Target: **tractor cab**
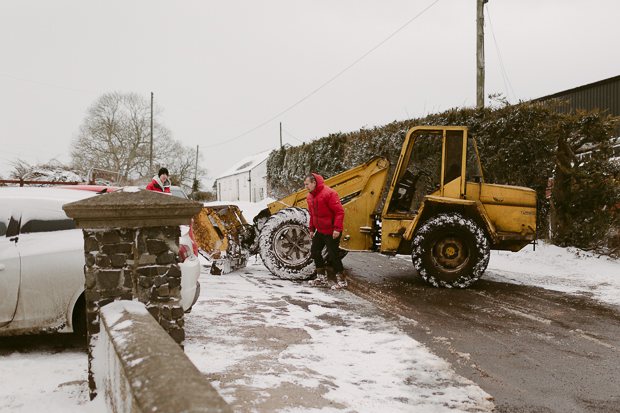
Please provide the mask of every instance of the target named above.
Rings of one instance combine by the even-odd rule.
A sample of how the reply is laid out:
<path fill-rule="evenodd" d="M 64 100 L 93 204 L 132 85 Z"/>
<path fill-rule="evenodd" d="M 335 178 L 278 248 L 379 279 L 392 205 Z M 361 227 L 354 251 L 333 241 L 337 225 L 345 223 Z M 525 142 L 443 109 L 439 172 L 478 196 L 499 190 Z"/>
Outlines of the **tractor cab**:
<path fill-rule="evenodd" d="M 420 208 L 425 197 L 429 195 L 450 198 L 465 199 L 466 181 L 482 182 L 482 175 L 476 145 L 474 139 L 467 136 L 467 127 L 418 127 L 410 130 L 406 137 L 391 185 L 383 215 L 384 219 L 394 219 L 413 218 Z"/>
<path fill-rule="evenodd" d="M 382 216 L 381 252 L 385 254 L 404 254 L 411 250 L 410 238 L 406 240 L 405 233 L 418 219 L 426 197 L 444 198 L 446 203 L 450 200 L 466 198 L 466 181 L 482 182 L 482 176 L 478 154 L 474 139 L 468 136 L 466 127 L 420 126 L 410 130 L 406 136 L 390 187 Z"/>

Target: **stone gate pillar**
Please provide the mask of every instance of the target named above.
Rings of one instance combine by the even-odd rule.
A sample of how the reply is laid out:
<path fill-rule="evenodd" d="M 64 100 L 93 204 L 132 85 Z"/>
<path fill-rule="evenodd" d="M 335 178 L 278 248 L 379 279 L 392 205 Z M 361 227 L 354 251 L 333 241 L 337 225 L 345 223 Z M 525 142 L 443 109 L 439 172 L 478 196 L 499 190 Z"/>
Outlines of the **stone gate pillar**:
<path fill-rule="evenodd" d="M 100 308 L 113 301 L 136 299 L 145 304 L 150 313 L 178 344 L 182 344 L 184 337 L 184 313 L 180 304 L 181 294 L 181 271 L 179 265 L 179 247 L 180 225 L 190 225 L 192 217 L 201 211 L 201 203 L 134 187 L 129 187 L 122 190 L 96 196 L 64 205 L 63 208 L 68 216 L 76 221 L 77 228 L 83 228 L 85 263 L 85 292 L 88 342 L 89 374 L 89 384 L 92 399 L 96 394 L 92 365 L 93 336 L 100 331 Z"/>

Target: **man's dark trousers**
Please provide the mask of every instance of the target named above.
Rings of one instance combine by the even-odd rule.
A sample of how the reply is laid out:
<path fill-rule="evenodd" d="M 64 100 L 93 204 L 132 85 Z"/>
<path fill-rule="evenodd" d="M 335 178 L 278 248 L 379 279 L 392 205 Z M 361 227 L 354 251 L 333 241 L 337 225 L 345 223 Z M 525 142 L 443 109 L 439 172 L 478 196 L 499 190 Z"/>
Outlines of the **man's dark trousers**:
<path fill-rule="evenodd" d="M 323 234 L 316 231 L 312 240 L 311 255 L 317 268 L 325 268 L 325 265 L 322 254 L 322 249 L 326 246 L 333 269 L 335 273 L 342 273 L 343 267 L 339 251 L 339 246 L 342 233 L 334 240 L 332 234 Z"/>

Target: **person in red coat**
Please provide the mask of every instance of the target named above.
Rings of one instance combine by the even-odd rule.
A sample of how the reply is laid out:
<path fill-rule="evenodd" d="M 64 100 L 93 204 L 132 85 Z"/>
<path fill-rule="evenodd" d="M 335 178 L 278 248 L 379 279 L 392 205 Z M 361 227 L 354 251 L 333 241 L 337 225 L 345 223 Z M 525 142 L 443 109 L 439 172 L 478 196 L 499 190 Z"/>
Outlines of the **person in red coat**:
<path fill-rule="evenodd" d="M 161 192 L 166 193 L 171 193 L 170 188 L 171 184 L 168 178 L 169 173 L 166 167 L 160 168 L 158 173 L 153 179 L 147 186 L 146 189 L 149 190 Z"/>
<path fill-rule="evenodd" d="M 309 282 L 310 286 L 325 287 L 329 286 L 327 279 L 322 251 L 326 246 L 338 282 L 331 289 L 340 289 L 348 287 L 339 251 L 340 238 L 343 230 L 344 210 L 338 195 L 332 188 L 325 186 L 323 177 L 317 174 L 311 173 L 306 176 L 304 180 L 305 187 L 309 192 L 306 198 L 310 215 L 309 229 L 312 240 L 311 255 L 317 268 L 317 278 Z"/>

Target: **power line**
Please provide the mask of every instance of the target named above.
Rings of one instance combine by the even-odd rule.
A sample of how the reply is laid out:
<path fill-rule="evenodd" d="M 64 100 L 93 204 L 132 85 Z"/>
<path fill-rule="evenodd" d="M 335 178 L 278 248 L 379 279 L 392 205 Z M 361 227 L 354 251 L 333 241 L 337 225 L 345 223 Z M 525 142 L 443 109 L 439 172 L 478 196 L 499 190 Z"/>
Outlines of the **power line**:
<path fill-rule="evenodd" d="M 300 142 L 304 143 L 304 142 L 294 136 L 287 131 L 283 129 L 284 132 L 291 137 Z"/>
<path fill-rule="evenodd" d="M 516 101 L 516 95 L 509 80 L 506 72 L 501 54 L 498 43 L 496 39 L 491 20 L 489 11 L 487 6 L 485 5 L 488 18 L 498 57 L 499 62 L 500 64 L 500 68 L 508 99 L 510 98 L 509 93 L 508 84 L 513 95 L 514 100 Z M 507 81 L 508 85 L 506 83 Z"/>
<path fill-rule="evenodd" d="M 252 129 L 247 131 L 244 133 L 228 140 L 211 145 L 205 146 L 208 148 L 222 145 L 231 142 L 244 136 L 264 126 L 289 111 L 303 102 L 329 84 L 363 59 L 390 39 L 423 14 L 441 0 L 436 0 L 410 20 L 374 47 L 326 82 L 309 94 L 294 104 L 283 111 Z"/>

